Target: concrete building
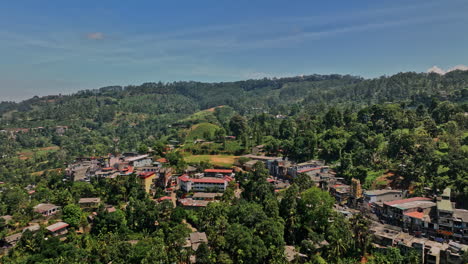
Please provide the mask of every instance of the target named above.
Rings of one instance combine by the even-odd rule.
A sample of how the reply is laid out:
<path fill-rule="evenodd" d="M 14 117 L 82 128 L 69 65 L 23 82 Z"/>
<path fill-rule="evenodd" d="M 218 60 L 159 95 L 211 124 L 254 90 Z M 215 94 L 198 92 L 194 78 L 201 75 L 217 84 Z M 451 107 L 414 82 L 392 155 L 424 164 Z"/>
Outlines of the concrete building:
<path fill-rule="evenodd" d="M 417 211 L 417 212 L 421 212 L 427 215 L 436 205 L 431 199 L 422 197 L 415 197 L 413 198 L 405 199 L 386 202 L 383 205 L 383 215 L 386 220 L 393 225 L 402 226 L 404 225 L 404 214 Z"/>
<path fill-rule="evenodd" d="M 143 188 L 149 194 L 155 185 L 155 183 L 158 179 L 158 177 L 155 172 L 143 172 L 138 175 L 138 177 L 139 181 Z"/>
<path fill-rule="evenodd" d="M 194 191 L 202 192 L 213 191 L 217 191 L 224 192 L 227 187 L 229 182 L 234 179 L 228 176 L 224 176 L 223 178 L 211 177 L 196 178 L 192 178 L 187 175 L 183 175 L 178 178 L 179 184 L 182 190 L 187 192 Z"/>
<path fill-rule="evenodd" d="M 294 178 L 300 173 L 306 173 L 310 171 L 314 171 L 319 170 L 323 168 L 329 168 L 324 166 L 324 162 L 322 161 L 316 160 L 313 160 L 306 162 L 292 165 L 292 166 L 287 169 L 288 175 Z"/>
<path fill-rule="evenodd" d="M 44 216 L 48 216 L 55 215 L 60 209 L 60 207 L 53 204 L 45 203 L 46 204 L 42 203 L 35 206 L 34 207 L 34 212 L 36 212 L 41 214 Z"/>
<path fill-rule="evenodd" d="M 59 222 L 46 227 L 46 228 L 52 236 L 60 236 L 64 235 L 68 233 L 68 226 L 70 225 L 64 222 Z"/>
<path fill-rule="evenodd" d="M 85 208 L 94 208 L 98 207 L 101 201 L 102 200 L 98 197 L 94 197 L 96 198 L 80 198 L 78 204 L 79 202 L 80 207 Z"/>
<path fill-rule="evenodd" d="M 126 162 L 131 166 L 135 167 L 135 168 L 151 166 L 153 162 L 151 158 L 147 154 L 145 155 L 141 155 L 128 157 L 124 158 L 124 162 Z"/>
<path fill-rule="evenodd" d="M 378 202 L 383 203 L 398 200 L 400 200 L 404 198 L 403 191 L 399 190 L 396 190 L 387 189 L 383 190 L 368 190 L 364 191 L 364 201 L 368 203 L 374 203 Z"/>

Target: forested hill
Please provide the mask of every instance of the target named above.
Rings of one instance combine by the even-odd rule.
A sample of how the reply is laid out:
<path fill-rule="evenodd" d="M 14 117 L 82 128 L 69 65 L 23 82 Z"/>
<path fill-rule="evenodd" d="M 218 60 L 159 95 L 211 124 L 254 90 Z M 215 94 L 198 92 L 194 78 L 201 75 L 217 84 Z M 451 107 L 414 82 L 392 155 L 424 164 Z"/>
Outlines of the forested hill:
<path fill-rule="evenodd" d="M 112 120 L 116 112 L 125 112 L 155 114 L 190 114 L 199 110 L 221 105 L 229 105 L 242 114 L 253 112 L 257 110 L 280 114 L 289 114 L 292 108 L 297 111 L 295 103 L 305 108 L 317 105 L 369 105 L 388 102 L 405 102 L 410 105 L 427 104 L 434 98 L 456 102 L 466 101 L 468 94 L 468 71 L 454 71 L 445 75 L 418 73 L 401 73 L 388 77 L 367 79 L 346 75 L 313 75 L 287 78 L 252 80 L 233 82 L 209 83 L 195 82 L 147 83 L 137 86 L 114 86 L 82 91 L 72 95 L 36 97 L 19 103 L 7 102 L 0 103 L 0 112 L 3 116 L 3 121 L 8 120 L 10 124 L 17 120 L 25 125 L 24 121 L 50 120 L 61 121 L 69 121 L 75 119 L 88 119 L 105 122 Z"/>

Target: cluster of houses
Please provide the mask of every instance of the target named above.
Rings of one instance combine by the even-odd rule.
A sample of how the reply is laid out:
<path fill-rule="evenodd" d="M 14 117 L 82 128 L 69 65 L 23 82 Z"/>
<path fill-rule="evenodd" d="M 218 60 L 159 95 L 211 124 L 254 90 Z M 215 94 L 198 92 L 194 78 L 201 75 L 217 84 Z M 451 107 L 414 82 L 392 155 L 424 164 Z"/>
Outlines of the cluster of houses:
<path fill-rule="evenodd" d="M 404 250 L 415 249 L 420 251 L 426 263 L 460 263 L 463 250 L 467 250 L 468 238 L 468 210 L 456 209 L 450 199 L 451 191 L 447 188 L 441 196 L 432 198 L 420 197 L 407 198 L 407 191 L 387 189 L 381 190 L 362 190 L 359 180 L 353 180 L 349 186 L 344 179 L 336 176 L 323 161 L 316 160 L 300 163 L 295 163 L 282 157 L 262 156 L 260 147 L 256 152 L 261 155 L 243 155 L 249 159 L 236 170 L 251 171 L 259 161 L 264 164 L 270 175 L 267 180 L 277 191 L 287 188 L 290 180 L 302 173 L 308 175 L 317 187 L 327 191 L 336 199 L 337 210 L 346 215 L 353 215 L 347 206 L 370 210 L 381 223 L 375 222 L 372 227 L 376 247 L 398 246 Z M 154 161 L 150 156 L 129 152 L 117 156 L 109 155 L 104 157 L 78 158 L 73 164 L 69 164 L 66 170 L 66 179 L 76 181 L 89 181 L 94 178 L 114 178 L 120 175 L 135 175 L 145 191 L 150 194 L 155 194 L 157 187 L 172 193 L 172 196 L 165 196 L 154 200 L 159 203 L 169 199 L 175 205 L 190 209 L 204 208 L 211 202 L 215 202 L 221 198 L 229 185 L 235 184 L 235 171 L 231 169 L 206 169 L 199 174 L 195 168 L 189 166 L 183 175 L 174 175 L 170 166 L 164 166 L 168 161 L 163 158 Z M 34 206 L 34 211 L 45 217 L 50 217 L 60 211 L 60 207 L 45 203 Z M 195 250 L 202 243 L 207 243 L 206 234 L 194 231 L 187 240 L 187 246 Z M 46 227 L 51 236 L 66 235 L 68 223 L 58 222 Z M 101 203 L 100 198 L 81 198 L 79 204 L 85 211 L 97 208 Z M 21 237 L 21 232 L 4 238 L 2 246 L 6 248 L 13 246 Z M 183 194 L 176 200 L 174 193 L 177 189 Z M 116 210 L 110 206 L 106 210 L 111 212 Z M 24 229 L 35 230 L 39 225 Z M 89 218 L 91 222 L 96 213 L 92 213 Z"/>
<path fill-rule="evenodd" d="M 89 181 L 94 178 L 114 178 L 120 175 L 129 175 L 136 174 L 141 184 L 146 192 L 150 193 L 154 192 L 157 186 L 164 188 L 169 184 L 172 174 L 172 168 L 163 166 L 168 161 L 164 158 L 154 160 L 147 154 L 141 155 L 134 152 L 128 152 L 118 156 L 109 155 L 104 157 L 93 157 L 77 158 L 75 162 L 67 166 L 66 173 L 67 179 L 74 181 Z"/>
<path fill-rule="evenodd" d="M 386 223 L 391 225 L 400 227 L 405 231 L 418 237 L 427 237 L 440 242 L 451 240 L 459 243 L 468 244 L 468 210 L 460 209 L 455 208 L 454 203 L 450 200 L 451 194 L 450 188 L 446 188 L 440 196 L 432 198 L 420 197 L 405 198 L 405 192 L 398 190 L 388 190 L 368 191 L 364 192 L 364 200 L 372 209 L 375 214 Z"/>
<path fill-rule="evenodd" d="M 462 263 L 462 255 L 468 248 L 468 210 L 460 209 L 456 209 L 454 205 L 450 200 L 451 192 L 450 188 L 446 188 L 440 196 L 432 198 L 420 197 L 405 198 L 406 192 L 399 190 L 377 190 L 365 191 L 363 194 L 364 205 L 369 207 L 376 216 L 380 219 L 381 223 L 375 222 L 371 229 L 374 234 L 375 242 L 378 247 L 396 246 L 404 250 L 414 249 L 421 253 L 425 263 L 444 264 L 455 264 Z"/>
<path fill-rule="evenodd" d="M 33 221 L 27 226 L 18 231 L 15 227 L 15 223 L 13 217 L 9 215 L 0 216 L 4 221 L 7 228 L 15 234 L 7 236 L 0 240 L 0 254 L 8 251 L 8 250 L 16 245 L 26 231 L 34 233 L 38 232 L 43 227 L 45 232 L 49 236 L 59 237 L 61 239 L 65 239 L 64 237 L 68 232 L 69 224 L 65 222 L 61 221 L 59 213 L 61 211 L 61 207 L 50 203 L 41 203 L 33 207 L 34 212 L 41 216 L 40 218 Z M 83 211 L 95 211 L 101 204 L 101 199 L 97 197 L 90 198 L 80 198 L 78 204 Z M 106 210 L 109 212 L 116 211 L 112 206 L 107 206 Z M 93 212 L 88 220 L 92 221 L 92 216 L 97 214 Z"/>
<path fill-rule="evenodd" d="M 15 139 L 16 135 L 16 134 L 23 133 L 36 132 L 51 129 L 56 133 L 59 135 L 63 135 L 69 128 L 68 126 L 56 126 L 54 127 L 48 127 L 50 128 L 43 127 L 23 128 L 8 128 L 2 129 L 1 128 L 0 133 L 4 133 L 8 134 Z"/>

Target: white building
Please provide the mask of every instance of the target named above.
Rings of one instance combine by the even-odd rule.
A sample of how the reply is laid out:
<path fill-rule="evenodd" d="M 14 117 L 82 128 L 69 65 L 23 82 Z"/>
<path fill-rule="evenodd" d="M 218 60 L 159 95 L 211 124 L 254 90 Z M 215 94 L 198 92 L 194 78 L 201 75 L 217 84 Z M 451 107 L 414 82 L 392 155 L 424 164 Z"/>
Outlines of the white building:
<path fill-rule="evenodd" d="M 211 177 L 195 178 L 191 178 L 187 175 L 183 175 L 178 178 L 180 187 L 183 190 L 187 192 L 194 191 L 219 191 L 224 192 L 227 187 L 229 182 L 233 180 L 231 177 L 227 176 L 220 178 Z"/>

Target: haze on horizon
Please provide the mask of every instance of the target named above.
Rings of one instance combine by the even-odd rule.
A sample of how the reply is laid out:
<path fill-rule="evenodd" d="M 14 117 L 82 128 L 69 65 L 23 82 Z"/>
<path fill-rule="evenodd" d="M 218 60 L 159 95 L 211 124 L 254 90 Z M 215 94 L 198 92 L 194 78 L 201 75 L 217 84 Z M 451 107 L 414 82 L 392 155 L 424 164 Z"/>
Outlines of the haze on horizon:
<path fill-rule="evenodd" d="M 36 95 L 61 94 L 113 85 L 139 84 L 144 82 L 190 80 L 216 82 L 268 77 L 293 76 L 303 74 L 326 74 L 333 73 L 375 77 L 406 71 L 424 72 L 430 69 L 443 73 L 458 65 L 463 69 L 468 63 L 468 27 L 468 2 L 460 0 L 434 1 L 338 1 L 328 2 L 296 1 L 292 3 L 284 1 L 191 1 L 163 3 L 152 1 L 129 2 L 103 1 L 10 1 L 0 3 L 0 101 L 26 99 Z"/>

